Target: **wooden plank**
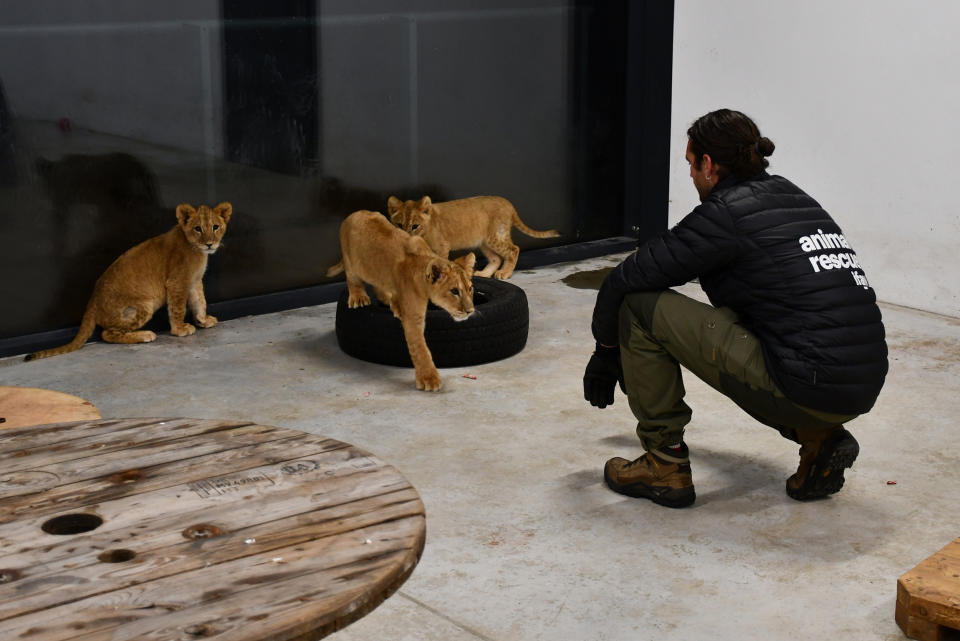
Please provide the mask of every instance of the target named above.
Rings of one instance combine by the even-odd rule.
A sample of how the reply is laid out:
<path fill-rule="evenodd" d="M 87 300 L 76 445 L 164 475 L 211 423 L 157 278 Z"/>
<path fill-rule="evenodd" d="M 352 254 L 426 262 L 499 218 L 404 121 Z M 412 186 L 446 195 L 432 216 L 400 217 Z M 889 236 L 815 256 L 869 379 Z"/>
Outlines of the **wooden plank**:
<path fill-rule="evenodd" d="M 150 452 L 119 459 L 101 471 L 100 475 L 66 482 L 60 476 L 46 468 L 33 469 L 23 472 L 7 474 L 0 473 L 0 516 L 0 522 L 15 518 L 28 511 L 34 516 L 41 516 L 76 506 L 84 502 L 94 504 L 180 484 L 198 481 L 209 477 L 209 470 L 227 468 L 241 471 L 265 465 L 271 465 L 291 460 L 291 452 L 296 451 L 301 457 L 347 447 L 344 443 L 323 436 L 304 433 L 298 435 L 252 444 L 245 444 L 184 460 L 175 450 L 158 456 Z"/>
<path fill-rule="evenodd" d="M 10 472 L 42 468 L 57 470 L 51 467 L 58 465 L 60 470 L 68 471 L 79 466 L 96 466 L 100 460 L 110 461 L 104 457 L 111 454 L 122 457 L 141 448 L 153 449 L 159 446 L 182 447 L 191 443 L 205 445 L 218 441 L 222 443 L 251 434 L 277 438 L 283 433 L 278 428 L 247 423 L 223 422 L 210 423 L 197 421 L 181 420 L 179 421 L 156 423 L 164 426 L 172 424 L 172 428 L 159 433 L 137 425 L 100 435 L 96 434 L 50 445 L 39 438 L 32 438 L 20 445 L 30 447 L 14 453 L 4 462 L 4 472 Z"/>
<path fill-rule="evenodd" d="M 4 455 L 24 451 L 24 445 L 31 442 L 51 444 L 66 441 L 96 433 L 104 434 L 114 429 L 125 429 L 133 425 L 145 426 L 153 423 L 154 419 L 119 419 L 95 421 L 66 422 L 0 431 L 0 455 Z"/>
<path fill-rule="evenodd" d="M 910 591 L 914 599 L 921 598 L 931 607 L 935 604 L 956 610 L 960 615 L 960 580 L 954 577 L 960 574 L 960 561 L 952 560 L 948 563 L 943 563 L 934 568 L 924 569 L 901 579 Z"/>
<path fill-rule="evenodd" d="M 45 424 L 73 421 L 91 421 L 101 418 L 100 412 L 91 402 L 76 396 L 56 391 L 36 388 L 0 386 L 0 430 Z"/>
<path fill-rule="evenodd" d="M 130 542 L 129 547 L 136 549 L 136 571 L 126 564 L 122 566 L 100 562 L 95 550 L 47 564 L 40 568 L 24 570 L 15 594 L 0 593 L 0 619 L 10 618 L 72 602 L 75 597 L 75 585 L 90 585 L 83 593 L 89 596 L 196 570 L 228 560 L 267 553 L 282 557 L 284 548 L 291 548 L 312 540 L 334 536 L 380 523 L 422 516 L 423 507 L 414 489 L 408 489 L 363 499 L 347 504 L 328 507 L 304 514 L 231 532 L 214 544 L 212 539 L 199 543 L 182 539 L 176 544 L 148 550 L 138 542 Z M 111 549 L 126 549 L 127 543 L 119 543 Z"/>
<path fill-rule="evenodd" d="M 198 523 L 222 523 L 228 530 L 302 513 L 326 505 L 349 501 L 368 493 L 399 489 L 410 486 L 391 470 L 386 470 L 369 459 L 356 458 L 350 449 L 341 449 L 311 455 L 309 461 L 316 461 L 317 469 L 303 473 L 297 482 L 290 482 L 283 469 L 287 464 L 256 467 L 220 476 L 212 469 L 203 480 L 188 484 L 165 487 L 146 494 L 141 493 L 91 505 L 79 504 L 61 513 L 95 513 L 104 523 L 93 531 L 67 537 L 48 534 L 40 529 L 46 519 L 21 519 L 0 525 L 4 545 L 0 555 L 0 564 L 7 566 L 19 555 L 32 555 L 42 550 L 45 558 L 55 558 L 60 554 L 69 556 L 87 548 L 106 549 L 115 538 L 121 541 L 137 538 L 144 546 L 160 536 L 176 541 L 185 528 Z M 291 464 L 302 462 L 296 458 Z"/>
<path fill-rule="evenodd" d="M 934 557 L 942 556 L 945 557 L 960 560 L 960 538 L 953 541 L 937 552 Z"/>
<path fill-rule="evenodd" d="M 219 564 L 215 573 L 204 570 L 185 575 L 177 575 L 77 601 L 36 613 L 0 621 L 0 638 L 17 638 L 33 629 L 28 638 L 36 640 L 75 638 L 79 630 L 87 633 L 108 630 L 109 635 L 89 634 L 83 639 L 170 639 L 172 631 L 207 621 L 219 627 L 223 621 L 236 621 L 235 634 L 242 633 L 243 622 L 250 613 L 266 609 L 274 617 L 285 617 L 284 606 L 308 602 L 314 597 L 331 593 L 331 583 L 342 583 L 350 590 L 365 584 L 382 582 L 383 577 L 376 572 L 398 564 L 402 567 L 415 564 L 417 555 L 407 539 L 422 531 L 422 516 L 392 522 L 392 531 L 382 536 L 371 528 L 360 528 L 353 537 L 330 538 L 307 542 L 294 547 Z M 118 619 L 124 619 L 126 633 L 114 629 Z"/>
<path fill-rule="evenodd" d="M 127 449 L 112 449 L 96 455 L 67 461 L 60 461 L 34 467 L 14 466 L 20 469 L 5 470 L 0 480 L 0 484 L 15 487 L 23 480 L 39 473 L 55 478 L 55 486 L 62 486 L 119 473 L 133 469 L 142 469 L 177 460 L 188 460 L 209 454 L 228 451 L 243 447 L 286 438 L 261 426 L 240 426 L 229 434 L 195 435 L 166 442 L 132 445 Z M 22 493 L 18 488 L 0 498 L 0 509 L 5 505 L 4 500 Z M 50 487 L 35 488 L 32 483 L 21 483 L 28 486 L 28 491 L 43 491 Z"/>
<path fill-rule="evenodd" d="M 906 603 L 906 613 L 913 617 L 919 617 L 960 631 L 960 605 L 954 595 L 952 602 L 941 591 L 927 592 L 925 586 L 905 583 L 906 590 L 911 593 Z"/>
<path fill-rule="evenodd" d="M 929 557 L 899 578 L 897 586 L 897 599 L 895 619 L 907 636 L 924 641 L 940 639 L 943 626 L 960 630 L 960 539 L 957 539 Z"/>
<path fill-rule="evenodd" d="M 941 606 L 954 611 L 960 618 L 960 557 L 957 553 L 958 543 L 954 542 L 926 559 L 910 571 L 901 576 L 899 582 L 911 596 L 913 601 L 922 600 L 924 607 L 930 608 Z"/>

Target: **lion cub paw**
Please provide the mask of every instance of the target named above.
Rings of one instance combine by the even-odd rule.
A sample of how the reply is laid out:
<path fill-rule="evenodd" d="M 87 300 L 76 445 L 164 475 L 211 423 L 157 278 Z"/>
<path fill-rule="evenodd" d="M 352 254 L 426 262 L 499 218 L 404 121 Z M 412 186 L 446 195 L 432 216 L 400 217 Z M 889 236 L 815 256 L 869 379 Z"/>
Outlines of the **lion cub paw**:
<path fill-rule="evenodd" d="M 355 308 L 370 305 L 371 300 L 365 292 L 357 295 L 351 293 L 348 298 L 348 307 L 352 309 Z"/>
<path fill-rule="evenodd" d="M 434 370 L 423 375 L 417 374 L 416 377 L 416 381 L 417 389 L 427 391 L 439 391 L 442 386 L 442 381 L 438 372 Z"/>
<path fill-rule="evenodd" d="M 196 332 L 196 327 L 189 323 L 184 323 L 181 327 L 177 328 L 171 328 L 171 334 L 179 337 L 183 337 L 191 335 Z"/>
<path fill-rule="evenodd" d="M 197 324 L 202 328 L 208 328 L 212 327 L 218 323 L 217 318 L 209 315 L 207 315 L 203 320 L 197 319 Z"/>

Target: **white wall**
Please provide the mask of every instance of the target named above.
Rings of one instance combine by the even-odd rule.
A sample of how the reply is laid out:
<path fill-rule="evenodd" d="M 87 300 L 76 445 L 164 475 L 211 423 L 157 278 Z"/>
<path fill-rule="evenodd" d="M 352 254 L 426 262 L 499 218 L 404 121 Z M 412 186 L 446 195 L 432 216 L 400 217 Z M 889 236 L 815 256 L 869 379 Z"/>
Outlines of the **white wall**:
<path fill-rule="evenodd" d="M 812 195 L 838 222 L 855 249 L 880 300 L 960 317 L 960 214 L 950 186 L 960 184 L 960 167 L 954 161 L 960 151 L 960 3 L 955 0 L 924 0 L 910 4 L 901 0 L 676 0 L 675 13 L 670 198 L 671 225 L 698 204 L 685 161 L 686 130 L 697 117 L 719 107 L 735 108 L 751 116 L 778 148 L 770 160 L 770 172 L 784 175 Z"/>

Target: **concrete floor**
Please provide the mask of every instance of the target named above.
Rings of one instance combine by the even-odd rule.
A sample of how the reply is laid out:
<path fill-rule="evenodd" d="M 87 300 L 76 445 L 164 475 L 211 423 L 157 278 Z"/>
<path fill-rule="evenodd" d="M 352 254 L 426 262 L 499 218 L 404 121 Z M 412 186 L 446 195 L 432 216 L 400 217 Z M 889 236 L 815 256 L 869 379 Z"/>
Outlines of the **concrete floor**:
<path fill-rule="evenodd" d="M 532 313 L 527 349 L 508 360 L 474 367 L 441 370 L 446 385 L 441 393 L 417 392 L 411 370 L 369 364 L 341 354 L 334 336 L 335 304 L 228 321 L 183 340 L 165 334 L 152 344 L 137 346 L 91 344 L 72 354 L 25 364 L 18 358 L 0 359 L 0 384 L 41 387 L 78 395 L 95 403 L 105 417 L 177 416 L 243 419 L 327 435 L 367 449 L 403 472 L 419 491 L 426 505 L 428 537 L 422 561 L 400 591 L 363 619 L 331 637 L 336 640 L 512 640 L 904 639 L 893 619 L 897 577 L 960 535 L 960 462 L 955 446 L 956 417 L 960 412 L 960 320 L 883 305 L 891 353 L 891 373 L 874 411 L 849 425 L 861 443 L 861 454 L 840 494 L 812 504 L 794 502 L 783 493 L 784 480 L 797 466 L 797 446 L 749 418 L 723 397 L 689 375 L 686 390 L 695 415 L 687 433 L 698 497 L 692 509 L 672 510 L 610 492 L 602 482 L 602 465 L 609 456 L 641 454 L 624 396 L 602 411 L 582 401 L 581 375 L 592 349 L 589 325 L 595 290 L 566 285 L 563 278 L 617 264 L 620 255 L 518 272 L 511 281 L 525 289 Z M 699 286 L 687 285 L 681 291 L 699 296 Z"/>

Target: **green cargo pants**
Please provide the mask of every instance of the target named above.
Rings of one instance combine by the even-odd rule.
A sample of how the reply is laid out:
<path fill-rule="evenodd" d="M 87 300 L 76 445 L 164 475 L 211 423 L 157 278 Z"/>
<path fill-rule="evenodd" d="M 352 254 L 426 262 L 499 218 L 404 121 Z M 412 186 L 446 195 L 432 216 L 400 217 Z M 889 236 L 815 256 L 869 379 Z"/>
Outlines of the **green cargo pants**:
<path fill-rule="evenodd" d="M 857 416 L 825 413 L 797 405 L 786 398 L 773 382 L 767 370 L 760 342 L 754 335 L 739 324 L 737 314 L 726 307 L 716 308 L 670 290 L 632 293 L 626 296 L 620 310 L 619 323 L 621 357 L 629 405 L 638 421 L 637 433 L 647 451 L 680 443 L 693 411 L 683 400 L 685 393 L 680 370 L 681 365 L 733 401 L 755 419 L 780 431 L 784 437 L 799 443 L 798 432 L 802 435 L 833 429 Z"/>

